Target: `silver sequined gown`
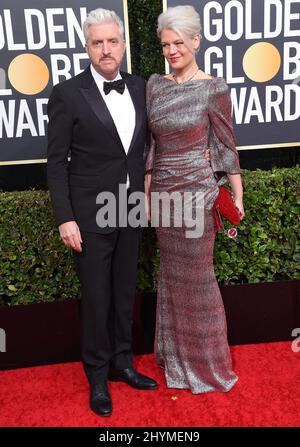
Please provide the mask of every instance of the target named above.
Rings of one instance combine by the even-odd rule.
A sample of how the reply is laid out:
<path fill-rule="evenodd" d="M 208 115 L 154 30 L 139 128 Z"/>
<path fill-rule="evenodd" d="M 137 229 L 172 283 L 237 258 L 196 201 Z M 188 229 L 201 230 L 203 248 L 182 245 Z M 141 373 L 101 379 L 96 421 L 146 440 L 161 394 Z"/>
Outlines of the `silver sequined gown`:
<path fill-rule="evenodd" d="M 238 379 L 233 370 L 227 338 L 227 328 L 223 304 L 213 267 L 213 253 L 215 234 L 215 228 L 211 208 L 218 194 L 218 186 L 228 181 L 226 173 L 240 173 L 238 154 L 236 150 L 231 119 L 231 102 L 228 88 L 223 78 L 188 81 L 182 84 L 177 84 L 161 75 L 153 74 L 149 80 L 147 86 L 147 106 L 152 140 L 146 151 L 146 171 L 152 170 L 151 192 L 200 191 L 204 194 L 205 222 L 203 237 L 197 238 L 185 238 L 185 228 L 156 228 L 160 250 L 160 270 L 158 282 L 158 295 L 155 352 L 158 363 L 164 368 L 168 388 L 190 389 L 194 393 L 202 393 L 214 391 L 229 391 Z M 205 159 L 204 150 L 210 147 L 210 163 Z"/>

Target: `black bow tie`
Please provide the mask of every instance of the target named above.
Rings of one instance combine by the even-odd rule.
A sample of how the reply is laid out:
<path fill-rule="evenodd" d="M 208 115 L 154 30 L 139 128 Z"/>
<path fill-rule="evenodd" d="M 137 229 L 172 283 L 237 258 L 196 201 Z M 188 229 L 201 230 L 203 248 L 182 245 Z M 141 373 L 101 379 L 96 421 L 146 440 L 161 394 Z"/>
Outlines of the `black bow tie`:
<path fill-rule="evenodd" d="M 122 79 L 117 80 L 112 82 L 108 82 L 104 81 L 104 91 L 105 95 L 109 94 L 111 90 L 116 90 L 118 93 L 123 94 L 125 89 L 125 81 Z"/>

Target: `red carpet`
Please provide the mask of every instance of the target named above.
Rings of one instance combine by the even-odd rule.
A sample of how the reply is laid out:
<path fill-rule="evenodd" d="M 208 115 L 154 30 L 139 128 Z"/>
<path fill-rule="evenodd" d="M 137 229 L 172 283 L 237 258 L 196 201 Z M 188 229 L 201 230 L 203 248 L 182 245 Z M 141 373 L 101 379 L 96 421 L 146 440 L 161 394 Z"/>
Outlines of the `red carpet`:
<path fill-rule="evenodd" d="M 268 344 L 235 346 L 231 348 L 235 368 L 240 380 L 228 394 L 214 393 L 193 396 L 189 391 L 166 389 L 162 371 L 155 364 L 153 355 L 147 355 L 135 358 L 135 364 L 140 372 L 147 374 L 157 379 L 160 384 L 159 391 L 141 391 L 133 390 L 125 384 L 109 383 L 113 402 L 113 415 L 108 418 L 99 418 L 88 409 L 88 386 L 80 363 L 72 363 L 5 371 L 0 372 L 0 427 L 13 426 L 25 427 L 34 426 L 103 426 L 107 427 L 142 426 L 188 427 L 197 426 L 238 426 L 242 427 L 267 426 L 300 426 L 300 354 L 292 351 L 290 342 L 281 342 Z"/>

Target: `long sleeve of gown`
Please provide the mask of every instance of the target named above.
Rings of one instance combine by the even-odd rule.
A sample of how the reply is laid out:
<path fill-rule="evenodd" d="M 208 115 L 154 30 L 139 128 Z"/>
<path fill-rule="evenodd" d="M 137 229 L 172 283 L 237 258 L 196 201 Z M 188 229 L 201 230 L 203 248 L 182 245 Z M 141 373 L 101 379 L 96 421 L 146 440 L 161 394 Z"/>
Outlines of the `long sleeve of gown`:
<path fill-rule="evenodd" d="M 149 129 L 147 138 L 145 146 L 144 154 L 145 172 L 147 172 L 152 171 L 154 163 L 155 151 L 156 143 L 150 129 Z M 153 83 L 153 77 L 151 76 L 148 81 L 146 88 L 146 98 L 147 112 L 149 112 L 151 102 Z"/>
<path fill-rule="evenodd" d="M 209 94 L 209 113 L 210 125 L 209 138 L 210 162 L 219 186 L 227 182 L 227 173 L 232 174 L 240 173 L 239 156 L 236 147 L 236 143 L 233 129 L 231 113 L 231 100 L 228 86 L 223 78 L 217 78 L 212 82 Z"/>

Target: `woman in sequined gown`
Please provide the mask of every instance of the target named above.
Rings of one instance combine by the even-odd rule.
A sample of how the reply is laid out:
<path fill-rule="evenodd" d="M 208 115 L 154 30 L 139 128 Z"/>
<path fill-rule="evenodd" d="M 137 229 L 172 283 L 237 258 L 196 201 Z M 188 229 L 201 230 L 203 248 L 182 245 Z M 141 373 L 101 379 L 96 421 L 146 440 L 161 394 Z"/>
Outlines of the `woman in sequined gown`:
<path fill-rule="evenodd" d="M 166 76 L 155 74 L 150 77 L 147 86 L 147 105 L 150 131 L 152 135 L 151 142 L 146 152 L 146 165 L 145 188 L 148 195 L 165 192 L 202 192 L 204 196 L 204 234 L 197 238 L 186 238 L 186 227 L 158 227 L 157 232 L 160 254 L 155 352 L 157 361 L 164 369 L 168 388 L 190 389 L 193 394 L 215 391 L 229 392 L 238 379 L 233 370 L 227 338 L 227 328 L 223 304 L 213 267 L 213 251 L 216 232 L 212 211 L 212 206 L 218 194 L 218 187 L 229 179 L 236 205 L 243 218 L 242 187 L 239 162 L 231 121 L 231 104 L 228 88 L 223 78 L 212 78 L 198 68 L 195 57 L 200 41 L 200 18 L 192 6 L 176 6 L 161 14 L 158 20 L 158 33 L 162 43 L 163 53 L 173 70 L 172 74 Z M 205 158 L 205 151 L 209 147 L 210 161 Z"/>

